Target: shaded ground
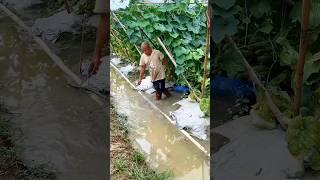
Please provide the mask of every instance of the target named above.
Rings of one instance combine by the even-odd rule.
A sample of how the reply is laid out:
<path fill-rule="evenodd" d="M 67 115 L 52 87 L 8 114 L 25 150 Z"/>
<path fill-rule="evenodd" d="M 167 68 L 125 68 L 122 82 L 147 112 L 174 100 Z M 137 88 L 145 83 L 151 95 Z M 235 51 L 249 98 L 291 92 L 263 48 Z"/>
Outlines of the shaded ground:
<path fill-rule="evenodd" d="M 271 130 L 262 130 L 255 127 L 252 122 L 249 115 L 239 118 L 232 118 L 228 111 L 228 108 L 232 108 L 233 100 L 229 98 L 217 98 L 213 103 L 213 114 L 214 114 L 212 126 L 211 136 L 214 140 L 211 143 L 211 152 L 213 152 L 211 163 L 213 177 L 218 180 L 227 180 L 231 179 L 242 180 L 267 180 L 272 179 L 283 180 L 292 179 L 315 180 L 320 180 L 320 174 L 310 170 L 306 170 L 303 178 L 298 178 L 301 174 L 301 169 L 300 165 L 294 157 L 288 152 L 285 132 L 279 129 Z"/>
<path fill-rule="evenodd" d="M 23 163 L 21 156 L 18 152 L 19 147 L 14 144 L 12 140 L 12 135 L 13 131 L 12 126 L 12 122 L 10 122 L 10 117 L 5 117 L 4 114 L 8 115 L 9 111 L 2 111 L 5 110 L 0 103 L 0 177 L 7 180 L 12 179 L 19 179 L 30 180 L 34 179 L 43 180 L 41 179 L 51 180 L 56 179 L 54 172 L 50 170 L 50 167 L 48 167 L 44 164 L 35 166 L 28 166 Z"/>
<path fill-rule="evenodd" d="M 297 177 L 301 171 L 301 167 L 299 161 L 294 158 L 289 152 L 287 148 L 287 144 L 285 134 L 282 130 L 277 129 L 273 130 L 261 130 L 255 127 L 251 122 L 250 116 L 243 116 L 245 117 L 238 118 L 214 129 L 215 132 L 223 135 L 230 139 L 230 142 L 224 146 L 217 152 L 213 156 L 213 170 L 214 178 L 221 180 L 237 179 L 242 180 L 249 180 L 253 179 L 260 180 L 271 180 L 269 179 L 285 180 L 290 177 Z"/>

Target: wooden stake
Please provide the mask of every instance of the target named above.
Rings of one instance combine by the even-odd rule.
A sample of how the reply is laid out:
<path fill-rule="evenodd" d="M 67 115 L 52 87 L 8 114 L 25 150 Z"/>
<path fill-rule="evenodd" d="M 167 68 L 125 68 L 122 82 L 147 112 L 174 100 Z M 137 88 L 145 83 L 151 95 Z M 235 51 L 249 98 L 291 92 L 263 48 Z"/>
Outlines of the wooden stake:
<path fill-rule="evenodd" d="M 310 8 L 311 4 L 310 0 L 303 0 L 303 15 L 301 27 L 300 41 L 299 54 L 299 59 L 297 65 L 297 70 L 295 76 L 296 81 L 295 85 L 294 104 L 293 110 L 296 116 L 300 114 L 301 97 L 303 85 L 303 80 L 304 70 L 305 58 L 308 48 L 308 34 L 307 36 L 309 26 Z"/>
<path fill-rule="evenodd" d="M 210 36 L 210 18 L 211 10 L 209 5 L 208 6 L 208 10 L 206 14 L 207 20 L 207 24 L 206 41 L 206 48 L 205 55 L 204 70 L 202 86 L 202 99 L 205 95 L 205 92 L 206 88 L 205 84 L 206 84 L 207 71 L 208 57 L 209 46 Z M 207 2 L 209 3 L 209 1 Z"/>

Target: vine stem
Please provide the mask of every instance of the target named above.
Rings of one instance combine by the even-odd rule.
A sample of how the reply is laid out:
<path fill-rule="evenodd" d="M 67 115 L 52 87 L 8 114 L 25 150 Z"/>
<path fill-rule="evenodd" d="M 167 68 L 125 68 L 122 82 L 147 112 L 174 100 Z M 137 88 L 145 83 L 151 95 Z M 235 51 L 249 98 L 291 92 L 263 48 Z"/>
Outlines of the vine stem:
<path fill-rule="evenodd" d="M 299 115 L 301 102 L 301 98 L 303 83 L 304 68 L 305 62 L 305 58 L 308 48 L 309 43 L 308 42 L 308 37 L 307 35 L 309 26 L 310 8 L 311 4 L 310 0 L 303 0 L 303 7 L 302 11 L 303 15 L 302 20 L 300 37 L 299 56 L 299 60 L 297 64 L 297 70 L 295 75 L 296 81 L 295 86 L 294 103 L 293 110 L 295 114 L 295 115 Z"/>

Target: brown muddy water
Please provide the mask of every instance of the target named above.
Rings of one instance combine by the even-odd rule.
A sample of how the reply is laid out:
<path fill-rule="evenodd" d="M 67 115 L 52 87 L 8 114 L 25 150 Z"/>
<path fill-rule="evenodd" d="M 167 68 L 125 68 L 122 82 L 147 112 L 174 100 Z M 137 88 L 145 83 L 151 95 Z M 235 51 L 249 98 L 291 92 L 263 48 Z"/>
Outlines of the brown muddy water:
<path fill-rule="evenodd" d="M 146 156 L 147 161 L 150 166 L 160 171 L 167 170 L 171 170 L 174 174 L 175 179 L 192 180 L 209 180 L 210 176 L 209 162 L 209 158 L 191 142 L 173 125 L 161 114 L 158 111 L 154 110 L 148 102 L 128 84 L 114 68 L 110 68 L 111 74 L 111 78 L 110 82 L 111 86 L 111 94 L 115 101 L 117 109 L 120 113 L 124 113 L 128 117 L 129 131 L 130 137 L 134 143 L 135 147 L 143 151 Z M 161 106 L 168 106 L 168 103 L 160 104 L 158 102 L 157 107 L 165 108 Z"/>
<path fill-rule="evenodd" d="M 108 171 L 106 167 L 107 144 L 106 135 L 107 115 L 106 110 L 95 102 L 86 94 L 81 91 L 71 88 L 67 86 L 67 77 L 28 35 L 8 18 L 0 13 L 0 81 L 3 86 L 0 89 L 0 97 L 4 104 L 12 111 L 21 112 L 20 116 L 15 116 L 12 120 L 14 125 L 15 131 L 14 139 L 22 153 L 23 161 L 30 166 L 41 164 L 48 164 L 56 174 L 59 179 L 77 180 L 98 179 L 105 179 Z"/>

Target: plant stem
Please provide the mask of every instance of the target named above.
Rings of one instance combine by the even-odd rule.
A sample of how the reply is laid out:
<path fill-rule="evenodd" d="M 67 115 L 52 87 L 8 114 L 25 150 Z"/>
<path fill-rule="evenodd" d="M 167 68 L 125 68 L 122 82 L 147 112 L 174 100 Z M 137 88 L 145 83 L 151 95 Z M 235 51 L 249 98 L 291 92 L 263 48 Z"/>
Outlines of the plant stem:
<path fill-rule="evenodd" d="M 310 8 L 311 4 L 310 0 L 303 0 L 303 14 L 302 21 L 300 38 L 299 55 L 299 60 L 297 64 L 297 70 L 295 75 L 296 81 L 295 86 L 294 105 L 293 110 L 296 116 L 300 114 L 301 97 L 303 84 L 304 66 L 305 62 L 305 58 L 308 48 L 308 36 L 307 36 L 309 25 Z"/>

